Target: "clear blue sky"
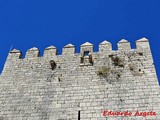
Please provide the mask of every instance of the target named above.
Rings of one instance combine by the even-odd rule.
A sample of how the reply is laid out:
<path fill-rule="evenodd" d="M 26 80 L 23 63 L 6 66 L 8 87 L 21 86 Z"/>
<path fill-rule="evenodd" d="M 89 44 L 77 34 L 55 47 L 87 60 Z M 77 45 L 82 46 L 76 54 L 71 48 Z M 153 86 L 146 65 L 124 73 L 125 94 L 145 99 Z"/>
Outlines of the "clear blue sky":
<path fill-rule="evenodd" d="M 112 43 L 114 49 L 117 49 L 116 44 L 120 39 L 124 38 L 131 42 L 133 48 L 135 48 L 134 42 L 138 39 L 145 37 L 149 39 L 157 72 L 160 78 L 160 68 L 159 64 L 160 58 L 160 6 L 160 0 L 0 0 L 0 70 L 1 72 L 10 48 L 13 44 L 13 48 L 16 48 L 22 51 L 22 52 L 25 57 L 25 52 L 30 48 L 35 46 L 39 49 L 42 55 L 45 48 L 51 45 L 57 46 L 58 50 L 60 55 L 62 47 L 69 43 L 74 44 L 77 48 L 77 52 L 79 52 L 79 46 L 87 41 L 93 43 L 95 46 L 95 51 L 97 51 L 99 43 L 106 39 Z"/>

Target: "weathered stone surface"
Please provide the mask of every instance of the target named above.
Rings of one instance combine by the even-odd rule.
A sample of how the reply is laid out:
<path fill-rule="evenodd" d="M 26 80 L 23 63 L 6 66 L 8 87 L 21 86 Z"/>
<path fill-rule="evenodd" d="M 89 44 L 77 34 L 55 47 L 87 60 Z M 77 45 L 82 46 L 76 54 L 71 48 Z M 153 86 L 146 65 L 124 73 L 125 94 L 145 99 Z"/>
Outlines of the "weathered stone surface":
<path fill-rule="evenodd" d="M 75 46 L 71 44 L 66 44 L 68 45 L 64 46 L 62 53 L 64 56 L 73 56 L 75 53 Z"/>
<path fill-rule="evenodd" d="M 47 59 L 52 59 L 53 57 L 57 55 L 57 50 L 55 46 L 52 45 L 48 47 L 44 50 L 44 55 L 43 56 Z"/>
<path fill-rule="evenodd" d="M 44 50 L 45 57 L 38 57 L 38 49 L 34 49 L 28 51 L 27 59 L 19 59 L 19 52 L 11 52 L 9 55 L 0 78 L 0 120 L 78 120 L 78 111 L 80 111 L 81 116 L 81 120 L 106 120 L 106 119 L 103 115 L 103 110 L 122 111 L 120 112 L 127 111 L 133 112 L 131 116 L 108 116 L 107 120 L 160 120 L 160 91 L 153 61 L 148 42 L 142 41 L 137 43 L 137 49 L 129 49 L 129 45 L 128 42 L 122 42 L 120 46 L 122 49 L 115 51 L 111 50 L 111 45 L 109 42 L 105 42 L 99 45 L 101 48 L 99 52 L 93 52 L 93 45 L 88 43 L 81 46 L 81 53 L 74 53 L 75 49 L 74 46 L 68 46 L 63 48 L 64 52 L 62 55 L 56 55 L 56 48 L 54 47 Z M 135 111 L 152 111 L 156 112 L 156 116 L 134 116 Z M 52 59 L 55 63 L 55 68 L 52 70 L 50 63 Z M 85 63 L 90 62 L 91 57 L 93 61 L 93 64 L 87 64 Z M 83 56 L 85 61 L 80 60 Z M 87 51 L 92 54 L 83 53 Z M 83 64 L 80 62 L 86 62 Z"/>

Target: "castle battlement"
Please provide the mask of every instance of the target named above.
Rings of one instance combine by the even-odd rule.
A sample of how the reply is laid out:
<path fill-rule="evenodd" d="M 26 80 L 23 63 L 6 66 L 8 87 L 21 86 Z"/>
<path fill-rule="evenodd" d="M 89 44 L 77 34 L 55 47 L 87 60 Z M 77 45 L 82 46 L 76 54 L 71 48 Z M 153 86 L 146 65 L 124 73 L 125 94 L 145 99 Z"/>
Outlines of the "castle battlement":
<path fill-rule="evenodd" d="M 64 46 L 61 55 L 57 55 L 57 50 L 55 46 L 51 46 L 46 48 L 42 57 L 39 54 L 38 48 L 34 47 L 28 50 L 25 57 L 23 59 L 21 51 L 15 49 L 9 52 L 4 68 L 0 77 L 0 120 L 23 120 L 21 119 L 30 120 L 78 120 L 125 120 L 140 120 L 144 119 L 151 120 L 159 120 L 160 116 L 160 94 L 158 82 L 148 39 L 142 38 L 135 42 L 137 48 L 132 49 L 130 44 L 127 40 L 123 39 L 117 43 L 118 50 L 113 50 L 111 42 L 104 41 L 100 43 L 98 52 L 93 52 L 93 44 L 86 42 L 80 46 L 80 53 L 75 53 L 75 46 L 71 44 Z M 121 116 L 112 116 L 106 115 L 106 110 L 118 112 L 128 111 L 133 114 L 129 116 L 119 115 Z M 157 114 L 153 116 L 144 116 L 146 112 L 149 112 L 152 111 Z M 138 116 L 133 116 L 137 111 L 144 112 L 144 115 Z"/>
<path fill-rule="evenodd" d="M 102 55 L 109 54 L 113 52 L 116 52 L 112 48 L 112 44 L 109 42 L 105 40 L 99 44 L 99 49 L 98 53 Z M 150 48 L 149 44 L 148 39 L 145 38 L 141 38 L 135 42 L 136 46 L 136 49 L 134 50 L 142 50 L 142 51 L 146 50 L 150 50 Z M 128 51 L 132 50 L 131 47 L 130 42 L 124 39 L 121 39 L 117 44 L 117 46 L 118 50 L 115 50 L 118 51 Z M 92 54 L 93 52 L 93 44 L 86 42 L 80 46 L 80 53 L 83 57 L 84 54 Z M 55 58 L 53 57 L 57 56 L 57 48 L 54 46 L 48 46 L 44 51 L 43 57 L 46 58 Z M 62 56 L 74 56 L 76 54 L 75 49 L 76 49 L 74 45 L 70 44 L 64 46 L 62 52 Z M 40 55 L 38 48 L 34 47 L 28 50 L 27 49 L 26 55 L 24 59 L 33 59 L 41 56 Z M 16 59 L 22 58 L 22 54 L 20 50 L 14 49 L 9 53 L 9 58 Z"/>

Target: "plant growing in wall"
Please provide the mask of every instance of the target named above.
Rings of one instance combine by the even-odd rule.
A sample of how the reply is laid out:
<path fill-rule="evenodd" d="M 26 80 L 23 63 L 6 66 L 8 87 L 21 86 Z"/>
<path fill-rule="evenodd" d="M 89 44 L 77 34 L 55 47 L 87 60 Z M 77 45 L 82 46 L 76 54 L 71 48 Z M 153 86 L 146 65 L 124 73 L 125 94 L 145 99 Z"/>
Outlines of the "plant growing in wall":
<path fill-rule="evenodd" d="M 120 57 L 119 57 L 116 55 L 112 55 L 108 56 L 110 57 L 113 62 L 113 63 L 115 66 L 124 67 L 124 58 Z"/>
<path fill-rule="evenodd" d="M 110 74 L 110 67 L 104 66 L 100 67 L 99 66 L 97 73 L 97 75 L 101 76 L 106 77 Z"/>
<path fill-rule="evenodd" d="M 123 70 L 125 66 L 124 58 L 122 57 L 120 57 L 116 55 L 111 54 L 111 56 L 110 54 L 107 58 L 103 58 L 103 60 L 101 61 L 104 61 L 99 63 L 104 65 L 103 66 L 99 66 L 97 70 L 97 75 L 104 78 L 108 83 L 113 84 L 117 82 L 121 79 L 123 74 Z"/>

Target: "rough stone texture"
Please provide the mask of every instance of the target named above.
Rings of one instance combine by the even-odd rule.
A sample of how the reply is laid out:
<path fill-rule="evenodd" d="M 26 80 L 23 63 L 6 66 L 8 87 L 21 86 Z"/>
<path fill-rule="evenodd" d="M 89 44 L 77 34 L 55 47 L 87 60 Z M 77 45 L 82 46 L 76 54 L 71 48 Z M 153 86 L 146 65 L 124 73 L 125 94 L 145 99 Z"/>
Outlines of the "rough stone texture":
<path fill-rule="evenodd" d="M 130 49 L 130 43 L 125 40 L 120 41 L 118 45 L 119 50 L 111 50 L 112 48 L 110 43 L 106 41 L 101 43 L 99 46 L 100 52 L 93 52 L 93 45 L 87 42 L 81 46 L 81 53 L 73 53 L 75 50 L 74 46 L 70 44 L 64 47 L 62 55 L 56 55 L 56 48 L 52 46 L 44 50 L 44 57 L 39 57 L 39 52 L 37 48 L 28 49 L 25 59 L 21 59 L 21 52 L 17 50 L 11 51 L 9 54 L 2 73 L 0 77 L 0 120 L 78 120 L 78 110 L 81 114 L 81 120 L 155 120 L 160 120 L 160 91 L 154 65 L 153 62 L 152 57 L 147 39 L 142 38 L 136 42 L 137 49 Z M 102 113 L 105 109 L 115 111 L 131 111 L 133 114 L 137 111 L 154 111 L 158 115 L 145 117 L 132 115 L 130 116 L 110 116 L 104 117 Z M 52 71 L 50 63 L 51 60 L 54 60 L 56 64 L 56 68 Z M 90 53 L 85 54 L 86 51 Z"/>

